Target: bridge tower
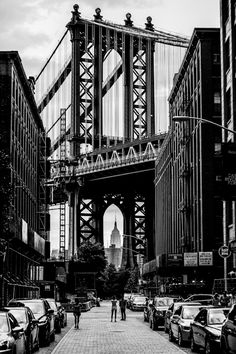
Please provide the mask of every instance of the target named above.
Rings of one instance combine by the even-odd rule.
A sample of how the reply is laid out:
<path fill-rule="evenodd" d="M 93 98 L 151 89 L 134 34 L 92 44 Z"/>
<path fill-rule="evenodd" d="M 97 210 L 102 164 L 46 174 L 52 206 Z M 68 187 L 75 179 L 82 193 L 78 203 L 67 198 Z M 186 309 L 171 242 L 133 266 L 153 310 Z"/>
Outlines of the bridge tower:
<path fill-rule="evenodd" d="M 61 203 L 60 216 L 60 258 L 65 257 L 65 199 L 67 199 L 69 208 L 69 259 L 76 258 L 78 246 L 86 240 L 103 243 L 103 217 L 107 208 L 113 204 L 120 208 L 124 221 L 123 234 L 132 236 L 125 236 L 122 267 L 132 267 L 134 263 L 134 254 L 142 253 L 148 261 L 154 257 L 154 212 L 155 208 L 154 193 L 155 163 L 166 133 L 157 133 L 157 122 L 160 117 L 157 101 L 159 87 L 156 78 L 164 72 L 163 64 L 169 63 L 164 81 L 168 83 L 168 89 L 178 66 L 178 62 L 175 69 L 172 60 L 167 59 L 170 51 L 165 52 L 166 48 L 171 48 L 174 59 L 179 55 L 173 49 L 186 49 L 189 39 L 154 29 L 151 17 L 147 17 L 147 21 L 143 29 L 134 26 L 130 13 L 127 14 L 123 25 L 112 23 L 103 19 L 100 8 L 95 9 L 94 20 L 81 18 L 78 5 L 74 5 L 71 19 L 63 36 L 36 79 L 36 93 L 41 92 L 38 102 L 38 109 L 46 126 L 48 136 L 52 140 L 51 158 L 51 172 L 50 183 L 53 187 L 55 197 L 53 203 Z M 164 46 L 164 54 L 161 58 L 160 45 Z M 184 50 L 179 56 L 179 64 L 183 56 Z M 65 49 L 68 45 L 70 39 L 69 51 Z M 62 122 L 63 116 L 67 119 Z"/>
<path fill-rule="evenodd" d="M 91 150 L 101 149 L 108 143 L 104 139 L 103 98 L 105 94 L 116 82 L 122 74 L 124 78 L 123 92 L 120 92 L 124 100 L 123 124 L 124 130 L 123 141 L 133 141 L 137 139 L 147 138 L 154 135 L 154 67 L 153 63 L 154 39 L 144 35 L 140 35 L 134 30 L 130 14 L 126 14 L 125 26 L 110 26 L 102 20 L 101 11 L 98 7 L 94 16 L 94 22 L 88 22 L 81 18 L 78 5 L 74 5 L 74 9 L 71 20 L 67 25 L 71 35 L 72 49 L 71 72 L 72 77 L 71 102 L 70 156 L 71 160 L 77 160 L 81 155 L 81 146 L 91 146 Z M 70 198 L 72 202 L 70 206 L 71 231 L 70 238 L 76 238 L 70 241 L 70 245 L 79 245 L 81 241 L 90 239 L 103 242 L 103 236 L 102 218 L 106 207 L 113 202 L 121 209 L 124 217 L 124 234 L 135 234 L 139 229 L 140 236 L 141 252 L 144 248 L 143 241 L 145 234 L 145 218 L 147 203 L 144 196 L 134 191 L 122 193 L 115 197 L 106 193 L 94 195 L 90 198 L 83 198 L 83 187 L 76 183 L 76 187 L 72 190 L 73 197 Z M 104 61 L 112 50 L 116 51 L 120 57 L 120 61 L 109 78 L 105 86 L 103 84 L 103 73 Z M 133 248 L 134 239 L 130 239 L 124 252 L 125 256 L 123 262 L 128 266 L 133 266 L 133 254 L 128 250 Z M 154 31 L 150 16 L 146 25 L 146 31 Z M 70 252 L 76 254 L 76 248 Z M 110 145 L 115 144 L 110 140 Z"/>

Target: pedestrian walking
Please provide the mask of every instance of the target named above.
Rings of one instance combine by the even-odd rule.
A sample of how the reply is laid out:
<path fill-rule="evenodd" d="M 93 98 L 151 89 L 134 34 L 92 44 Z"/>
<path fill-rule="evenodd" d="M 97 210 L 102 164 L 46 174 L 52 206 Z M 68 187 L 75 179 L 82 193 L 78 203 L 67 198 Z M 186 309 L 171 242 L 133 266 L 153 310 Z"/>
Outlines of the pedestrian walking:
<path fill-rule="evenodd" d="M 228 307 L 230 302 L 230 297 L 227 293 L 227 291 L 224 291 L 220 299 L 220 302 L 221 306 Z"/>
<path fill-rule="evenodd" d="M 124 298 L 124 297 L 123 295 L 120 301 L 119 300 L 119 305 L 121 313 L 121 320 L 126 320 L 126 310 L 127 302 Z"/>
<path fill-rule="evenodd" d="M 111 301 L 112 305 L 111 310 L 111 322 L 113 321 L 113 317 L 114 315 L 114 319 L 116 323 L 117 311 L 117 300 L 115 296 L 113 296 Z"/>
<path fill-rule="evenodd" d="M 220 302 L 220 298 L 218 293 L 215 293 L 212 300 L 212 305 L 215 306 L 220 306 L 221 305 Z"/>
<path fill-rule="evenodd" d="M 75 326 L 74 327 L 75 329 L 79 329 L 79 322 L 81 314 L 81 304 L 77 301 L 79 300 L 75 299 L 75 304 L 73 308 L 74 322 Z"/>

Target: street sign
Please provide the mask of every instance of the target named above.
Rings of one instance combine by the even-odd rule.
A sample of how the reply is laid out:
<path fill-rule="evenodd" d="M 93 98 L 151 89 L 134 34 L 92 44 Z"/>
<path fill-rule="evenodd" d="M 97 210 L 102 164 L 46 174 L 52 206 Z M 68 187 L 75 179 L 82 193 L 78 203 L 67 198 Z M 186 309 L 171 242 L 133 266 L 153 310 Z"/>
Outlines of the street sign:
<path fill-rule="evenodd" d="M 190 267 L 195 266 L 193 267 L 198 266 L 198 253 L 196 252 L 191 252 L 187 253 L 184 253 L 184 264 L 185 268 L 186 266 Z"/>
<path fill-rule="evenodd" d="M 228 258 L 231 254 L 231 253 L 228 246 L 224 245 L 220 247 L 218 251 L 219 255 L 223 258 Z"/>
<path fill-rule="evenodd" d="M 213 264 L 213 252 L 199 252 L 199 266 L 212 266 Z"/>

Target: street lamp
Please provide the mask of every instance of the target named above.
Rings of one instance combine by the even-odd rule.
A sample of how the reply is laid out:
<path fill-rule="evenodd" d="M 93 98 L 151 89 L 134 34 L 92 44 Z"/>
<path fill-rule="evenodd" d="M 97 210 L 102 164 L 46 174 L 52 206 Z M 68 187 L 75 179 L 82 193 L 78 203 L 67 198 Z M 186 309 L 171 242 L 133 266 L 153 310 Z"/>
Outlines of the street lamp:
<path fill-rule="evenodd" d="M 225 130 L 231 133 L 236 134 L 236 131 L 228 128 L 213 121 L 199 117 L 185 116 L 173 116 L 172 119 L 173 122 L 183 122 L 187 121 L 194 120 L 204 123 L 208 123 L 217 127 L 223 130 Z M 226 204 L 224 199 L 223 204 L 223 246 L 227 245 L 226 244 Z M 227 259 L 225 256 L 224 261 L 224 286 L 226 292 L 227 290 Z"/>
<path fill-rule="evenodd" d="M 236 131 L 228 128 L 217 123 L 213 121 L 198 117 L 186 116 L 173 116 L 172 119 L 173 122 L 182 122 L 192 120 L 194 120 L 211 124 L 216 126 L 222 129 L 230 132 L 234 134 L 236 134 Z"/>

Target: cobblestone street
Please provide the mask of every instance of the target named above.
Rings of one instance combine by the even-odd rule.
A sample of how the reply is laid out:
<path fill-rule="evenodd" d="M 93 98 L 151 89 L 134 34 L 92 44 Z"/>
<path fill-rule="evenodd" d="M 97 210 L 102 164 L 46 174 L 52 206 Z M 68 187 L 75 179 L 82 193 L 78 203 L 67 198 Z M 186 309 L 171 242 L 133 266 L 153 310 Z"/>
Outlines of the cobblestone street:
<path fill-rule="evenodd" d="M 94 307 L 88 312 L 82 313 L 79 330 L 73 329 L 73 315 L 68 312 L 68 324 L 67 328 L 62 330 L 62 334 L 56 335 L 56 341 L 52 343 L 49 348 L 41 348 L 39 354 L 63 354 L 67 352 L 71 354 L 116 354 L 120 353 L 147 354 L 155 353 L 162 354 L 167 354 L 190 353 L 190 348 L 180 348 L 175 344 L 169 342 L 168 337 L 162 330 L 158 331 L 151 330 L 148 323 L 143 323 L 143 312 L 135 312 L 127 310 L 127 321 L 120 321 L 120 314 L 118 311 L 117 322 L 110 322 L 110 302 L 103 301 L 100 307 Z"/>

